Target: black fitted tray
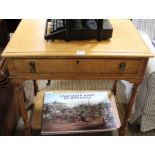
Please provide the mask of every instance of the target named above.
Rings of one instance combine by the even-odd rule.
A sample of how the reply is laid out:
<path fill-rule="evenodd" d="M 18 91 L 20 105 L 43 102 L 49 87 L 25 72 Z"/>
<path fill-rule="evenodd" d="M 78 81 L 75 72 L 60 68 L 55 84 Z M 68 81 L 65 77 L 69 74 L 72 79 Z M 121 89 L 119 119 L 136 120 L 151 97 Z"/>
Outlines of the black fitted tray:
<path fill-rule="evenodd" d="M 80 28 L 82 29 L 72 27 L 68 30 L 64 28 L 64 29 L 59 31 L 47 34 L 47 28 L 49 20 L 46 20 L 45 34 L 44 37 L 46 40 L 50 40 L 61 39 L 68 41 L 75 40 L 80 40 L 97 39 L 99 41 L 101 40 L 108 39 L 112 38 L 113 29 L 111 24 L 110 24 L 109 20 L 105 19 L 104 18 L 102 29 L 100 30 L 96 29 L 92 29 Z"/>

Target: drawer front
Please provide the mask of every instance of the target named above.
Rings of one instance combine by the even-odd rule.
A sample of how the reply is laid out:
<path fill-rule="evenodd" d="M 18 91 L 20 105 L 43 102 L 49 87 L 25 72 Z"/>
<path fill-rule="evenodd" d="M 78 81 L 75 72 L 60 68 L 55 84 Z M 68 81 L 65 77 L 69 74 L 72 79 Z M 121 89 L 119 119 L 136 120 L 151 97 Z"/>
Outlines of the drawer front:
<path fill-rule="evenodd" d="M 44 74 L 49 73 L 96 73 L 115 74 L 137 74 L 142 72 L 143 67 L 145 64 L 143 60 L 139 59 L 94 59 L 90 59 L 86 58 L 88 59 L 14 59 L 14 63 L 15 69 L 17 73 L 40 73 Z"/>

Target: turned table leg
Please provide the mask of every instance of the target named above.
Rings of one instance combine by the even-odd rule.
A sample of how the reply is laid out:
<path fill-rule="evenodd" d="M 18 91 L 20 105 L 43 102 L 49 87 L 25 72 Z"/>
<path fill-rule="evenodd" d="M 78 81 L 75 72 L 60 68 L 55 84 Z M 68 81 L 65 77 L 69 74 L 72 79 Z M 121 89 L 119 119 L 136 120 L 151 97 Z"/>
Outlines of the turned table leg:
<path fill-rule="evenodd" d="M 51 83 L 51 79 L 50 81 L 49 79 L 46 85 L 48 85 L 48 87 Z"/>
<path fill-rule="evenodd" d="M 116 95 L 116 90 L 117 84 L 117 80 L 115 80 L 113 84 L 113 87 L 112 91 L 114 95 L 115 97 Z"/>
<path fill-rule="evenodd" d="M 128 124 L 128 122 L 131 112 L 134 102 L 134 101 L 136 94 L 138 86 L 138 84 L 134 84 L 133 89 L 132 87 L 132 92 L 130 100 L 127 106 L 126 113 L 125 111 L 125 116 L 121 127 L 119 131 L 119 135 L 123 135 L 121 136 L 126 135 Z"/>
<path fill-rule="evenodd" d="M 34 93 L 35 97 L 38 91 L 39 91 L 39 87 L 37 81 L 35 80 L 33 80 L 34 89 Z"/>
<path fill-rule="evenodd" d="M 16 84 L 13 80 L 10 82 L 14 82 L 13 85 L 14 83 L 14 87 L 15 91 L 18 104 L 19 108 L 19 111 L 24 122 L 25 130 L 25 134 L 27 135 L 31 135 L 31 125 L 28 118 L 28 114 L 26 110 L 24 99 L 24 97 L 22 91 L 22 85 L 21 83 L 17 83 L 17 82 L 16 80 Z"/>
<path fill-rule="evenodd" d="M 26 100 L 26 95 L 25 90 L 23 85 L 22 84 L 21 88 L 24 100 L 25 102 Z"/>

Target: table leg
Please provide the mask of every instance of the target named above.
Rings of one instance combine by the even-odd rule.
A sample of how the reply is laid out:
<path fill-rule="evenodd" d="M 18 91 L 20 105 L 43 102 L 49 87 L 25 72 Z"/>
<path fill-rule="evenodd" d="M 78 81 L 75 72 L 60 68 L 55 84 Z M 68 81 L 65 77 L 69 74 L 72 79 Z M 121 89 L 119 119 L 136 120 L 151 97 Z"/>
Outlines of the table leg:
<path fill-rule="evenodd" d="M 115 80 L 113 84 L 113 87 L 112 91 L 114 95 L 115 97 L 116 95 L 116 90 L 117 84 L 117 80 Z"/>
<path fill-rule="evenodd" d="M 131 112 L 134 102 L 134 101 L 136 94 L 138 86 L 138 84 L 134 84 L 133 89 L 132 87 L 132 92 L 130 100 L 127 106 L 126 113 L 125 111 L 125 116 L 123 122 L 123 123 L 119 131 L 119 135 L 123 135 L 121 136 L 126 135 L 128 124 L 128 122 Z"/>
<path fill-rule="evenodd" d="M 24 100 L 25 102 L 26 100 L 26 95 L 25 90 L 23 84 L 22 87 L 21 87 Z"/>
<path fill-rule="evenodd" d="M 34 89 L 34 93 L 35 97 L 38 91 L 39 91 L 39 87 L 37 81 L 35 80 L 33 80 Z"/>
<path fill-rule="evenodd" d="M 49 86 L 51 82 L 51 80 L 48 80 L 47 84 L 45 84 Z"/>
<path fill-rule="evenodd" d="M 16 83 L 17 84 L 13 86 L 15 86 L 15 90 L 17 101 L 18 101 L 19 111 L 24 122 L 25 130 L 26 128 L 25 133 L 27 135 L 31 135 L 31 127 L 30 123 L 28 119 L 28 114 L 26 110 L 24 99 L 24 97 L 22 91 L 22 84 Z"/>

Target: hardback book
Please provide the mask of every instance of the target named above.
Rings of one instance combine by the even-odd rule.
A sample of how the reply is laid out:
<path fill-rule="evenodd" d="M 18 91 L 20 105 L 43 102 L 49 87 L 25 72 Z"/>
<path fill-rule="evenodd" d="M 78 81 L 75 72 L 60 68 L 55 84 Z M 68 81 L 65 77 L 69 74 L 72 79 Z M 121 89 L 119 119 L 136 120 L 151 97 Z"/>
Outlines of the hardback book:
<path fill-rule="evenodd" d="M 44 135 L 63 134 L 78 133 L 87 132 L 85 133 L 95 132 L 99 132 L 110 131 L 115 130 L 120 127 L 120 122 L 115 102 L 111 100 L 111 95 L 110 91 L 63 91 L 58 92 L 45 92 L 44 98 L 44 102 L 42 116 L 42 125 L 41 134 Z"/>

